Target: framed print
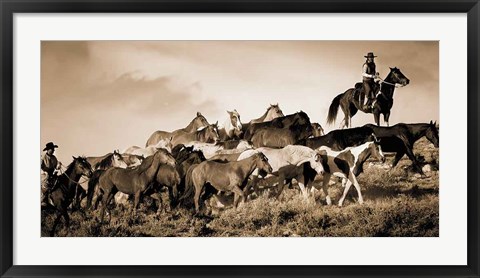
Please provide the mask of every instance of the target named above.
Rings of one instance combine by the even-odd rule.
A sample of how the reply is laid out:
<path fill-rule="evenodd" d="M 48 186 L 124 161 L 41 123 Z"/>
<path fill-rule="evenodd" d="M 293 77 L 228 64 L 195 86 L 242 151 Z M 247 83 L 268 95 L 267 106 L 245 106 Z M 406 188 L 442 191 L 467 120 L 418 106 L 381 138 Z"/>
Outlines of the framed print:
<path fill-rule="evenodd" d="M 161 276 L 170 277 L 223 276 L 402 276 L 478 277 L 478 49 L 478 1 L 376 2 L 355 1 L 261 2 L 80 1 L 76 2 L 2 1 L 2 114 L 1 175 L 1 277 L 100 276 Z"/>

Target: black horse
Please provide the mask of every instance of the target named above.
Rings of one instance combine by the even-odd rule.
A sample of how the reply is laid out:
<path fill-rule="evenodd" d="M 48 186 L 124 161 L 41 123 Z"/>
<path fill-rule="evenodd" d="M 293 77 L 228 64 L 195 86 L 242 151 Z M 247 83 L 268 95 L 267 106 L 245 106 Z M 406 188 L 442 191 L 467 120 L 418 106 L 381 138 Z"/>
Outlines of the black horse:
<path fill-rule="evenodd" d="M 349 89 L 343 93 L 336 96 L 330 105 L 327 119 L 327 123 L 330 124 L 334 123 L 340 106 L 344 114 L 343 127 L 347 127 L 351 126 L 351 119 L 357 112 L 359 110 L 365 113 L 373 113 L 376 125 L 380 125 L 380 114 L 384 114 L 384 120 L 388 127 L 389 123 L 390 112 L 393 105 L 393 96 L 396 85 L 405 86 L 411 81 L 401 73 L 400 69 L 396 68 L 390 68 L 390 72 L 385 79 L 379 83 L 377 81 L 376 98 L 373 104 L 373 110 L 363 110 L 363 105 L 360 101 L 360 93 L 363 89 L 362 83 L 357 83 L 354 88 Z"/>
<path fill-rule="evenodd" d="M 415 142 L 424 136 L 437 148 L 439 147 L 439 133 L 435 122 L 430 121 L 430 123 L 406 124 L 401 123 L 390 127 L 380 127 L 370 124 L 363 126 L 373 129 L 375 135 L 379 138 L 381 147 L 384 152 L 395 152 L 396 154 L 392 166 L 392 168 L 396 166 L 401 158 L 406 154 L 412 162 L 413 169 L 419 173 L 423 173 L 413 152 L 413 146 Z"/>
<path fill-rule="evenodd" d="M 323 136 L 316 137 L 312 138 L 308 138 L 300 141 L 295 144 L 299 145 L 303 145 L 311 148 L 316 149 L 322 146 L 326 146 L 336 151 L 340 151 L 348 147 L 352 147 L 360 145 L 370 141 L 377 141 L 373 134 L 374 132 L 372 128 L 365 126 L 363 127 L 352 128 L 348 129 L 334 130 Z"/>
<path fill-rule="evenodd" d="M 274 127 L 275 128 L 287 128 L 295 124 L 300 125 L 311 124 L 308 116 L 305 112 L 301 111 L 296 113 L 281 117 L 276 118 L 271 121 L 250 124 L 247 130 L 245 131 L 243 139 L 247 140 L 251 140 L 253 136 L 256 131 L 262 128 Z"/>
<path fill-rule="evenodd" d="M 73 162 L 69 164 L 65 172 L 58 176 L 57 180 L 51 190 L 50 198 L 56 210 L 57 215 L 54 221 L 50 236 L 54 236 L 56 228 L 60 221 L 62 216 L 64 217 L 66 227 L 69 228 L 69 217 L 67 211 L 75 196 L 76 189 L 80 186 L 79 181 L 82 175 L 89 177 L 92 175 L 92 167 L 85 157 L 73 157 Z"/>

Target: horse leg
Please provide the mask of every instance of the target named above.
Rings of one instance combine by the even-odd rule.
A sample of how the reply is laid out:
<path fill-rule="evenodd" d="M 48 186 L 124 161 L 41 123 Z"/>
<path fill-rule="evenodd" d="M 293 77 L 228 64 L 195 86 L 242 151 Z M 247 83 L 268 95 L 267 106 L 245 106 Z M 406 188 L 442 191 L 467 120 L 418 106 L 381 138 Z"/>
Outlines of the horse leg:
<path fill-rule="evenodd" d="M 389 127 L 389 123 L 390 111 L 388 113 L 387 111 L 384 115 L 384 120 L 387 126 L 388 127 Z"/>
<path fill-rule="evenodd" d="M 360 186 L 355 176 L 355 175 L 352 174 L 354 173 L 350 173 L 349 177 L 349 181 L 353 184 L 357 192 L 358 196 L 358 200 L 359 204 L 363 204 L 364 203 L 363 196 L 362 197 Z"/>
<path fill-rule="evenodd" d="M 331 205 L 332 203 L 331 199 L 328 192 L 328 185 L 330 180 L 331 174 L 329 173 L 324 173 L 323 176 L 322 189 L 325 195 L 326 195 L 326 199 L 327 205 Z"/>
<path fill-rule="evenodd" d="M 163 201 L 161 197 L 161 194 L 159 193 L 153 193 L 154 194 L 150 195 L 150 197 L 158 201 L 157 202 L 157 214 L 161 214 L 161 213 L 163 210 Z"/>
<path fill-rule="evenodd" d="M 396 154 L 392 164 L 392 169 L 397 165 L 400 160 L 405 154 L 406 153 L 402 150 L 403 151 L 398 151 Z"/>
<path fill-rule="evenodd" d="M 406 149 L 406 153 L 408 157 L 409 157 L 412 162 L 412 165 L 415 171 L 421 174 L 423 174 L 423 172 L 419 165 L 418 166 L 418 162 L 415 156 L 411 147 L 407 146 Z"/>
<path fill-rule="evenodd" d="M 308 199 L 309 195 L 307 190 L 305 186 L 305 180 L 303 176 L 304 175 L 300 175 L 302 176 L 296 177 L 299 188 L 300 187 L 302 194 L 304 198 L 304 199 Z"/>
<path fill-rule="evenodd" d="M 338 203 L 338 206 L 341 207 L 343 206 L 343 203 L 346 196 L 349 190 L 351 185 L 352 185 L 352 183 L 349 178 L 349 180 L 348 180 L 343 193 Z"/>
<path fill-rule="evenodd" d="M 380 112 L 377 110 L 375 110 L 374 113 L 374 117 L 375 123 L 378 125 L 376 126 L 380 126 Z"/>
<path fill-rule="evenodd" d="M 169 197 L 170 205 L 170 209 L 173 210 L 173 209 L 177 204 L 177 199 L 178 193 L 177 186 L 175 185 L 171 186 L 168 186 Z"/>
<path fill-rule="evenodd" d="M 110 200 L 113 195 L 111 191 L 111 190 L 107 192 L 103 192 L 102 205 L 100 213 L 100 223 L 103 223 L 103 219 L 104 217 L 105 211 L 108 205 Z"/>
<path fill-rule="evenodd" d="M 245 196 L 243 192 L 237 185 L 233 185 L 232 190 L 232 191 L 235 195 L 234 196 L 234 207 L 237 208 L 241 197 L 243 204 L 245 201 Z"/>
<path fill-rule="evenodd" d="M 283 174 L 279 174 L 279 175 L 276 182 L 274 183 L 278 183 L 277 186 L 277 192 L 275 197 L 278 199 L 283 191 L 285 184 L 285 178 Z"/>
<path fill-rule="evenodd" d="M 195 208 L 197 214 L 200 213 L 200 200 L 201 192 L 203 188 L 203 186 L 204 185 L 198 186 L 194 184 L 195 188 L 194 202 Z"/>
<path fill-rule="evenodd" d="M 133 213 L 132 213 L 134 217 L 136 215 L 136 211 L 137 211 L 140 200 L 141 194 L 140 190 L 137 190 L 139 191 L 135 192 L 134 196 L 134 200 Z"/>
<path fill-rule="evenodd" d="M 60 220 L 62 216 L 62 214 L 59 210 L 59 212 L 57 212 L 57 216 L 54 221 L 51 232 L 50 231 L 50 235 L 51 237 L 55 236 L 55 232 L 56 228 L 59 223 Z"/>

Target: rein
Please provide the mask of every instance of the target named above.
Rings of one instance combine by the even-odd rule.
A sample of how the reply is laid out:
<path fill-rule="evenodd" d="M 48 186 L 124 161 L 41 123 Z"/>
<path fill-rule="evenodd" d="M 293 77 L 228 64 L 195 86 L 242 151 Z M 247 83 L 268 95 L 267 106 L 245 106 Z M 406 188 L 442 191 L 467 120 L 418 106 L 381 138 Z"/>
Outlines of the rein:
<path fill-rule="evenodd" d="M 398 84 L 400 85 L 396 85 L 399 83 L 394 83 L 388 82 L 383 79 L 379 77 L 377 78 L 382 82 L 380 83 L 384 83 L 386 84 L 395 86 L 397 88 L 403 87 L 406 85 Z"/>
<path fill-rule="evenodd" d="M 59 169 L 63 171 L 61 171 L 61 175 L 65 175 L 68 179 L 69 180 L 74 183 L 78 185 L 84 184 L 84 183 L 88 181 L 89 180 L 86 180 L 82 182 L 81 183 L 73 180 L 61 169 Z M 61 167 L 62 167 L 66 170 L 67 168 L 65 166 L 61 165 Z"/>

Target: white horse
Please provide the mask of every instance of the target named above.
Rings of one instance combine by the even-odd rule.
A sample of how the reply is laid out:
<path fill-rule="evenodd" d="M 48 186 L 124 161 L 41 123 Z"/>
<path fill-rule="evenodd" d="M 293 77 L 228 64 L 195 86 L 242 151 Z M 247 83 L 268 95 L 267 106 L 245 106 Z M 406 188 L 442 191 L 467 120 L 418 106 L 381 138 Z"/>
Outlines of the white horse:
<path fill-rule="evenodd" d="M 218 129 L 219 136 L 221 141 L 224 141 L 232 139 L 240 138 L 240 136 L 242 132 L 242 124 L 240 119 L 240 115 L 237 111 L 236 109 L 232 111 L 227 111 L 228 115 L 229 115 L 222 126 Z"/>
<path fill-rule="evenodd" d="M 280 169 L 284 167 L 294 165 L 300 167 L 305 163 L 309 163 L 311 167 L 319 174 L 323 173 L 324 170 L 318 153 L 310 148 L 298 145 L 288 145 L 281 149 L 277 149 L 264 147 L 253 150 L 246 150 L 237 158 L 240 160 L 247 158 L 258 152 L 262 152 L 267 157 L 269 162 L 272 167 L 272 174 L 277 174 Z M 303 181 L 296 180 L 305 198 L 309 195 L 305 187 Z M 258 172 L 254 172 L 252 175 L 258 176 Z"/>
<path fill-rule="evenodd" d="M 248 141 L 244 140 L 240 140 L 237 146 L 233 149 L 225 149 L 224 145 L 220 144 L 212 143 L 208 143 L 193 141 L 184 145 L 187 147 L 193 147 L 193 150 L 198 150 L 202 152 L 206 159 L 209 159 L 218 154 L 231 154 L 238 153 L 244 151 L 248 149 L 252 149 L 253 147 Z"/>
<path fill-rule="evenodd" d="M 162 148 L 166 150 L 170 153 L 171 153 L 172 149 L 172 139 L 171 137 L 168 139 L 162 139 L 155 145 L 150 146 L 143 148 L 142 148 L 138 146 L 132 146 L 126 149 L 121 153 L 126 154 L 128 154 L 142 156 L 146 158 L 147 157 L 154 155 L 158 150 Z"/>

